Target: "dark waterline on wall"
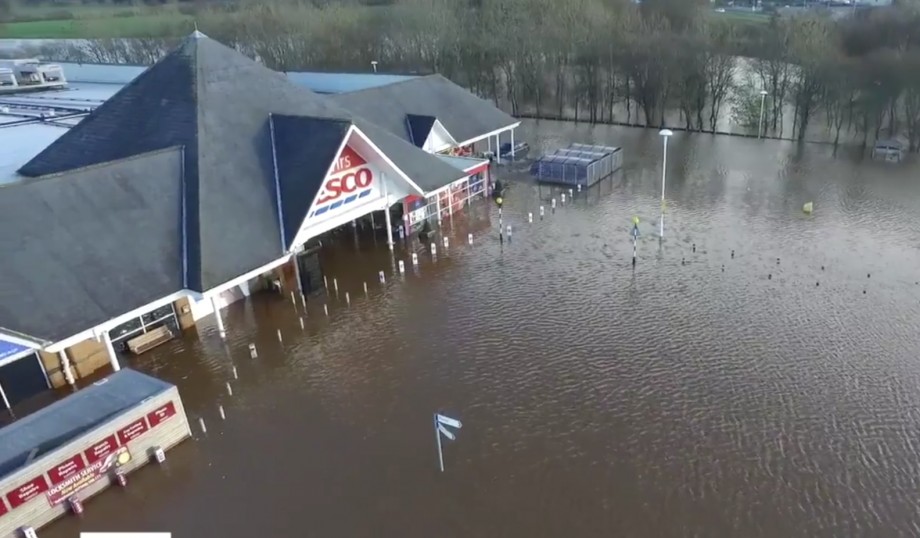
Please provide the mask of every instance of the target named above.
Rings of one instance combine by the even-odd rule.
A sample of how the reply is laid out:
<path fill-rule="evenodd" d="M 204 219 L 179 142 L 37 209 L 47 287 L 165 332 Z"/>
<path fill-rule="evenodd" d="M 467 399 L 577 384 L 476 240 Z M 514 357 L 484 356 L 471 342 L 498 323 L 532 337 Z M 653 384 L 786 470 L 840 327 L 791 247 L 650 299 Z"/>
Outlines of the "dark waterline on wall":
<path fill-rule="evenodd" d="M 365 537 L 575 536 L 766 537 L 914 536 L 920 532 L 916 492 L 920 489 L 920 348 L 915 329 L 920 310 L 920 185 L 916 167 L 866 161 L 826 146 L 677 133 L 670 142 L 665 241 L 656 239 L 662 142 L 655 131 L 529 120 L 515 138 L 532 143 L 531 155 L 575 142 L 623 146 L 626 164 L 622 172 L 550 211 L 550 199 L 562 192 L 516 183 L 506 197 L 503 219 L 514 226 L 513 240 L 498 244 L 495 206 L 476 204 L 444 229 L 452 246 L 434 260 L 419 244 L 420 267 L 413 268 L 405 245 L 396 250 L 408 273 L 399 276 L 384 244 L 359 247 L 345 240 L 323 254 L 326 274 L 338 280 L 340 294 L 311 299 L 303 331 L 289 298 L 269 295 L 234 304 L 225 312 L 229 339 L 222 343 L 211 321 L 203 319 L 198 331 L 132 360 L 132 366 L 178 384 L 192 423 L 204 417 L 209 431 L 169 453 L 167 465 L 132 474 L 127 491 L 114 489 L 87 503 L 84 518 L 69 517 L 42 531 L 42 538 L 72 537 L 80 530 L 172 531 L 174 536 L 290 536 L 295 528 L 320 536 Z M 446 473 L 439 474 L 430 414 L 439 410 L 464 420 L 458 441 L 445 446 Z M 632 271 L 629 231 L 634 214 L 640 218 L 639 262 Z M 258 345 L 259 359 L 249 358 L 248 343 Z M 815 202 L 812 216 L 800 210 L 807 201 Z M 379 269 L 388 275 L 385 287 L 376 282 Z"/>

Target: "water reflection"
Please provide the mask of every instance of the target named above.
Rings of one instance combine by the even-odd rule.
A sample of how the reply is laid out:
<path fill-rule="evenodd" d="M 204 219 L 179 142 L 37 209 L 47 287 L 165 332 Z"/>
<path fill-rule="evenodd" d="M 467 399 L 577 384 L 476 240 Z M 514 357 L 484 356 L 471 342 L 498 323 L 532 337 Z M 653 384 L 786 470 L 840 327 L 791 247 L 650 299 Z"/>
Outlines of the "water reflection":
<path fill-rule="evenodd" d="M 127 491 L 112 490 L 89 503 L 83 521 L 68 517 L 42 534 L 54 538 L 85 530 L 172 530 L 176 536 L 290 536 L 296 527 L 315 535 L 359 537 L 580 536 L 912 536 L 918 534 L 920 388 L 916 323 L 920 310 L 917 167 L 880 165 L 829 147 L 720 137 L 677 135 L 670 141 L 666 240 L 654 238 L 659 203 L 661 143 L 656 132 L 543 122 L 524 125 L 534 154 L 575 141 L 624 146 L 627 165 L 619 175 L 550 213 L 546 190 L 520 183 L 507 198 L 504 218 L 515 227 L 513 242 L 498 244 L 494 207 L 474 206 L 447 229 L 452 246 L 434 262 L 422 247 L 417 275 L 403 246 L 396 253 L 407 262 L 407 275 L 396 275 L 386 249 L 328 251 L 323 264 L 340 285 L 340 296 L 310 301 L 303 332 L 289 298 L 269 296 L 234 305 L 227 311 L 228 342 L 223 344 L 211 326 L 135 360 L 136 366 L 178 384 L 190 414 L 208 420 L 208 433 L 170 453 L 168 466 L 137 473 Z M 459 441 L 446 446 L 447 473 L 439 474 L 429 418 L 435 409 L 459 416 L 465 425 Z M 640 262 L 633 272 L 628 234 L 632 215 L 641 216 Z M 248 343 L 257 343 L 260 358 L 249 359 Z M 805 201 L 816 203 L 811 217 L 800 211 Z M 388 273 L 385 287 L 375 279 L 379 269 Z M 228 412 L 225 423 L 216 415 L 218 403 Z"/>

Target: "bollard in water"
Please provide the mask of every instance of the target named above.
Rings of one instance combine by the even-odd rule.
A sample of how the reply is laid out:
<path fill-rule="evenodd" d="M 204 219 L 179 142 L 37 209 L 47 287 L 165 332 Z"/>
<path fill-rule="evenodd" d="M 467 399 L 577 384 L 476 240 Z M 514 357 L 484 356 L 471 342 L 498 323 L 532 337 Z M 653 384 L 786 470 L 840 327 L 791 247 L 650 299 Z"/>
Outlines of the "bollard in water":
<path fill-rule="evenodd" d="M 366 281 L 364 282 L 363 283 L 363 290 L 365 294 L 366 298 L 368 295 L 368 286 Z"/>
<path fill-rule="evenodd" d="M 219 413 L 222 420 L 225 420 L 226 418 L 224 409 L 221 404 L 220 406 L 219 404 Z"/>
<path fill-rule="evenodd" d="M 582 188 L 582 186 L 579 182 L 579 184 L 577 184 L 577 192 L 581 192 Z"/>
<path fill-rule="evenodd" d="M 339 290 L 338 289 L 337 278 L 333 278 L 334 291 L 337 295 Z"/>
<path fill-rule="evenodd" d="M 227 391 L 227 392 L 229 396 L 233 396 L 233 392 L 232 387 L 229 381 L 228 380 L 225 384 Z"/>
<path fill-rule="evenodd" d="M 413 252 L 411 257 L 413 265 L 417 266 L 418 264 L 418 254 Z"/>
<path fill-rule="evenodd" d="M 553 211 L 556 207 L 556 198 L 552 198 L 551 203 L 551 209 L 553 209 Z"/>
<path fill-rule="evenodd" d="M 282 338 L 282 334 L 280 329 L 278 329 L 277 332 L 278 341 L 281 342 L 283 342 Z"/>
<path fill-rule="evenodd" d="M 565 193 L 561 193 L 561 200 L 560 200 L 562 205 L 566 204 L 565 203 L 566 197 Z"/>
<path fill-rule="evenodd" d="M 345 295 L 346 302 L 347 306 L 350 306 L 350 296 L 349 292 L 346 292 Z"/>
<path fill-rule="evenodd" d="M 325 316 L 329 317 L 328 304 L 324 304 L 324 307 L 323 305 Z"/>
<path fill-rule="evenodd" d="M 323 279 L 324 283 L 324 287 L 327 291 L 328 289 L 328 283 L 327 278 L 324 274 Z"/>
<path fill-rule="evenodd" d="M 541 205 L 540 208 L 540 215 L 541 221 L 544 217 L 545 213 L 545 209 L 543 205 Z"/>
<path fill-rule="evenodd" d="M 201 417 L 199 417 L 199 424 L 202 431 L 202 433 L 207 433 L 207 430 L 204 419 Z"/>
<path fill-rule="evenodd" d="M 232 372 L 233 378 L 238 380 L 239 379 L 237 369 L 234 365 L 232 368 Z"/>
<path fill-rule="evenodd" d="M 305 325 L 303 317 L 299 317 L 299 322 L 301 330 L 303 330 L 305 329 Z"/>
<path fill-rule="evenodd" d="M 531 223 L 533 222 L 533 214 L 532 212 L 528 212 L 528 222 Z"/>
<path fill-rule="evenodd" d="M 256 345 L 254 343 L 250 343 L 248 347 L 249 347 L 250 355 L 253 359 L 257 358 L 258 356 Z"/>
<path fill-rule="evenodd" d="M 509 241 L 512 239 L 512 226 L 509 224 L 507 227 L 507 233 Z"/>
<path fill-rule="evenodd" d="M 430 246 L 432 258 L 437 256 L 437 246 L 435 242 L 432 242 Z"/>
<path fill-rule="evenodd" d="M 572 188 L 569 188 L 569 194 L 570 198 L 573 198 L 574 193 Z"/>
<path fill-rule="evenodd" d="M 403 260 L 399 260 L 398 263 L 398 269 L 401 274 L 404 274 L 405 272 L 405 265 Z"/>
<path fill-rule="evenodd" d="M 444 237 L 443 240 L 443 246 L 446 250 L 449 246 L 449 239 L 448 237 Z"/>
<path fill-rule="evenodd" d="M 473 242 L 473 235 L 474 234 L 470 233 L 468 235 L 468 242 L 471 246 Z"/>
<path fill-rule="evenodd" d="M 385 274 L 384 271 L 379 271 L 378 275 L 379 279 L 379 281 L 381 284 L 385 284 L 386 280 Z"/>
<path fill-rule="evenodd" d="M 302 293 L 300 294 L 302 306 L 304 310 L 305 312 L 307 307 L 305 295 Z"/>
<path fill-rule="evenodd" d="M 156 461 L 161 464 L 166 462 L 166 458 L 165 451 L 161 446 L 156 446 L 153 450 L 153 454 Z"/>

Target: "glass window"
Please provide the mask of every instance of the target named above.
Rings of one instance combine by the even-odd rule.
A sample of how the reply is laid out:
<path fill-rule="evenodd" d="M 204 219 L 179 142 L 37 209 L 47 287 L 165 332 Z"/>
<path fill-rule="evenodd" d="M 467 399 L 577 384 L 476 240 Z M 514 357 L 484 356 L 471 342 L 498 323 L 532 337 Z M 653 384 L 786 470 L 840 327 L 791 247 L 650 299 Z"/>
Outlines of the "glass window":
<path fill-rule="evenodd" d="M 147 313 L 142 316 L 145 325 L 149 325 L 164 318 L 174 315 L 174 309 L 172 303 L 169 304 Z"/>
<path fill-rule="evenodd" d="M 113 341 L 140 330 L 142 329 L 141 318 L 135 318 L 116 327 L 110 331 L 110 336 Z"/>

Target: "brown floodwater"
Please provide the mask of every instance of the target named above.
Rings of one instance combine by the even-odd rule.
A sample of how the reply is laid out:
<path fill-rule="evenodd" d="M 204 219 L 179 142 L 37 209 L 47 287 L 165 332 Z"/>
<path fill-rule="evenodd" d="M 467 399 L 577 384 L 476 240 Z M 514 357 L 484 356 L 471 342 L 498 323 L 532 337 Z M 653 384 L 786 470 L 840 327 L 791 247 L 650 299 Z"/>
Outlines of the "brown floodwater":
<path fill-rule="evenodd" d="M 625 170 L 550 213 L 550 189 L 515 183 L 507 197 L 504 217 L 513 227 L 512 241 L 498 244 L 496 207 L 476 204 L 444 229 L 452 245 L 435 260 L 419 245 L 421 265 L 414 271 L 404 245 L 395 254 L 407 262 L 407 275 L 399 276 L 384 244 L 356 246 L 347 240 L 323 253 L 326 274 L 339 280 L 339 297 L 311 299 L 304 331 L 289 298 L 267 295 L 234 304 L 224 314 L 230 336 L 222 343 L 210 317 L 193 333 L 130 362 L 132 366 L 179 385 L 196 437 L 169 453 L 165 467 L 150 466 L 131 476 L 128 490 L 111 489 L 88 503 L 83 518 L 67 517 L 40 533 L 43 538 L 75 537 L 79 530 L 172 531 L 174 537 L 298 536 L 400 538 L 614 536 L 671 537 L 887 537 L 920 535 L 920 283 L 920 167 L 869 162 L 825 146 L 678 133 L 670 142 L 665 241 L 656 238 L 662 143 L 654 131 L 527 121 L 517 138 L 531 141 L 535 153 L 577 141 L 624 146 Z M 446 473 L 439 473 L 431 413 L 440 410 L 464 421 L 457 442 L 445 444 Z M 630 218 L 641 218 L 638 267 L 631 269 Z M 246 347 L 257 344 L 260 358 L 250 359 Z M 806 201 L 814 201 L 814 215 L 800 211 Z M 197 429 L 198 416 L 207 420 L 207 435 Z M 380 269 L 389 275 L 384 287 L 375 278 Z"/>

